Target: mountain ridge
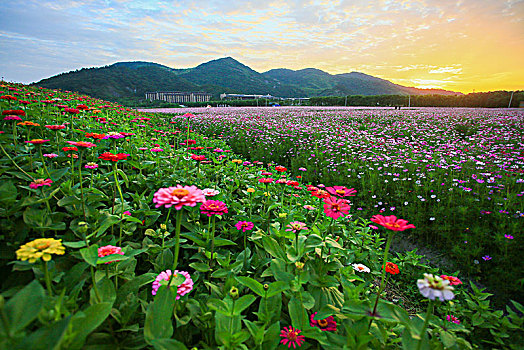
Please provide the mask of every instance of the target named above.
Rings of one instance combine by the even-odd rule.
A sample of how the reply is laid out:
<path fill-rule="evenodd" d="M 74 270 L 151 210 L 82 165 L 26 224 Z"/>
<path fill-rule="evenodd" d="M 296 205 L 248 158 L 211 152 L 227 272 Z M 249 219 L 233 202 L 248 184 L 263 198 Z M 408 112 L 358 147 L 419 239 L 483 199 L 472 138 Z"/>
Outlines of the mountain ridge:
<path fill-rule="evenodd" d="M 108 100 L 142 99 L 146 91 L 205 91 L 211 93 L 215 99 L 222 93 L 267 94 L 280 97 L 304 97 L 362 95 L 424 95 L 428 94 L 461 95 L 463 93 L 437 89 L 421 89 L 395 84 L 387 80 L 359 72 L 331 74 L 316 68 L 306 68 L 298 70 L 283 68 L 272 69 L 262 73 L 256 71 L 231 57 L 225 57 L 202 63 L 192 68 L 172 68 L 158 63 L 143 61 L 133 61 L 117 62 L 108 66 L 88 68 L 62 73 L 39 81 L 33 84 L 40 86 L 80 92 Z"/>

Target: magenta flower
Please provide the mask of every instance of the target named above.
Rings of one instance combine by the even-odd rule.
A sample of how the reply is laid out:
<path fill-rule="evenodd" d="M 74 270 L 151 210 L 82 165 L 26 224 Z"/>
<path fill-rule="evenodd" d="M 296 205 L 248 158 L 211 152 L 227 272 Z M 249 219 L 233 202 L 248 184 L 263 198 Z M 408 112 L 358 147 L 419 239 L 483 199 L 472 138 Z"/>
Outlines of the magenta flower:
<path fill-rule="evenodd" d="M 193 289 L 193 281 L 191 278 L 189 273 L 185 271 L 181 271 L 175 270 L 174 273 L 175 275 L 180 274 L 185 277 L 185 281 L 177 287 L 177 293 L 176 300 L 179 300 L 181 296 L 183 296 L 188 293 Z M 153 283 L 152 288 L 152 295 L 156 295 L 157 292 L 161 284 L 161 281 L 169 281 L 172 274 L 172 270 L 167 270 L 162 272 L 158 275 Z"/>
<path fill-rule="evenodd" d="M 458 318 L 452 315 L 448 315 L 447 314 L 446 319 L 448 322 L 452 322 L 456 324 L 460 324 L 460 322 Z"/>
<path fill-rule="evenodd" d="M 195 186 L 185 186 L 177 185 L 176 187 L 160 188 L 154 195 L 153 201 L 156 208 L 163 206 L 170 208 L 171 206 L 175 206 L 175 209 L 180 210 L 183 206 L 187 206 L 194 207 L 198 203 L 202 203 L 206 201 L 205 197 L 202 191 Z"/>
<path fill-rule="evenodd" d="M 285 345 L 288 345 L 288 349 L 289 348 L 293 345 L 294 350 L 298 344 L 298 347 L 300 347 L 304 341 L 305 337 L 298 334 L 302 331 L 294 328 L 292 326 L 286 327 L 281 331 L 280 337 L 284 338 L 279 342 Z"/>
<path fill-rule="evenodd" d="M 58 154 L 52 153 L 48 154 L 43 154 L 43 157 L 50 158 L 54 158 L 58 157 Z"/>
<path fill-rule="evenodd" d="M 245 232 L 253 229 L 254 228 L 254 224 L 252 222 L 242 221 L 238 221 L 236 225 L 235 223 L 235 228 L 236 226 L 237 230 L 241 230 L 243 232 Z"/>
<path fill-rule="evenodd" d="M 33 189 L 34 189 L 38 188 L 42 186 L 51 186 L 51 182 L 52 183 L 54 182 L 50 179 L 37 179 L 28 186 Z"/>
<path fill-rule="evenodd" d="M 98 164 L 97 164 L 93 162 L 88 162 L 85 166 L 86 169 L 96 169 L 98 168 Z"/>
<path fill-rule="evenodd" d="M 212 200 L 207 200 L 201 205 L 200 209 L 203 214 L 207 214 L 208 218 L 209 217 L 213 215 L 222 215 L 226 213 L 228 213 L 228 209 L 224 202 L 220 201 Z"/>
<path fill-rule="evenodd" d="M 353 188 L 350 189 L 346 187 L 342 186 L 335 186 L 331 187 L 327 187 L 326 190 L 327 191 L 331 194 L 340 197 L 354 196 L 357 191 Z"/>
<path fill-rule="evenodd" d="M 314 318 L 317 313 L 317 311 L 310 316 L 310 326 L 313 327 L 317 327 L 323 331 L 328 331 L 335 332 L 337 324 L 333 316 L 330 316 L 324 319 L 320 320 L 314 320 Z"/>
<path fill-rule="evenodd" d="M 349 214 L 350 205 L 348 205 L 346 200 L 333 197 L 329 197 L 324 199 L 324 213 L 329 217 L 336 219 L 345 215 Z"/>
<path fill-rule="evenodd" d="M 371 221 L 385 227 L 386 228 L 393 231 L 403 231 L 409 228 L 417 228 L 412 224 L 408 224 L 408 220 L 398 219 L 393 215 L 385 217 L 381 215 L 374 215 L 371 219 Z"/>

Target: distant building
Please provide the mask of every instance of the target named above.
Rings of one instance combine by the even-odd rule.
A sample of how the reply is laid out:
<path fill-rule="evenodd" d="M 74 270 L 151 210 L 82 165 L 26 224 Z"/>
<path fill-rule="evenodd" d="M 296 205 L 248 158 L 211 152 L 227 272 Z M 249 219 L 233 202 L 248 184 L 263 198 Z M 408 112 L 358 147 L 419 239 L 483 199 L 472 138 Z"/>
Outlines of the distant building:
<path fill-rule="evenodd" d="M 147 100 L 153 101 L 154 100 L 160 100 L 173 103 L 198 102 L 206 102 L 210 100 L 212 96 L 210 93 L 202 92 L 146 92 L 145 95 Z"/>
<path fill-rule="evenodd" d="M 274 99 L 276 98 L 271 95 L 267 94 L 268 95 L 245 94 L 227 94 L 225 93 L 220 95 L 221 100 L 243 100 L 264 99 Z"/>

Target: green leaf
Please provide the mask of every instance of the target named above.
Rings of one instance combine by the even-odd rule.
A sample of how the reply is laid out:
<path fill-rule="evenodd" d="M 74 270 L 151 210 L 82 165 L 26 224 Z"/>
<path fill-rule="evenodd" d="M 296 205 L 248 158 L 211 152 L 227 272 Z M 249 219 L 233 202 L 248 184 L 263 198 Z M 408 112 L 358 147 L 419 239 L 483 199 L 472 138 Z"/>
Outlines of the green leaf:
<path fill-rule="evenodd" d="M 71 343 L 68 347 L 68 349 L 81 349 L 83 346 L 88 335 L 104 322 L 111 312 L 112 304 L 104 302 L 92 305 L 85 310 L 79 312 L 74 315 L 71 322 L 73 326 L 71 330 L 74 335 Z"/>
<path fill-rule="evenodd" d="M 284 252 L 277 241 L 273 238 L 269 236 L 265 236 L 262 238 L 263 244 L 263 248 L 271 255 L 276 258 L 279 258 L 285 260 L 286 256 Z"/>
<path fill-rule="evenodd" d="M 149 306 L 147 310 L 144 328 L 144 336 L 147 343 L 152 345 L 152 341 L 156 339 L 167 338 L 171 337 L 173 333 L 172 317 L 176 296 L 176 288 L 168 288 L 164 286 L 160 286 L 155 297 L 153 302 Z"/>
<path fill-rule="evenodd" d="M 210 270 L 210 269 L 209 265 L 204 263 L 195 262 L 188 265 L 191 267 L 195 270 L 201 272 L 206 272 Z"/>
<path fill-rule="evenodd" d="M 446 348 L 450 348 L 456 345 L 456 340 L 454 336 L 450 333 L 443 330 L 441 330 L 440 333 L 440 338 L 443 344 Z"/>
<path fill-rule="evenodd" d="M 256 297 L 250 294 L 248 295 L 244 295 L 234 302 L 234 306 L 233 313 L 235 315 L 239 315 L 247 308 L 256 300 Z"/>
<path fill-rule="evenodd" d="M 121 169 L 117 169 L 117 173 L 121 176 L 124 181 L 126 185 L 126 187 L 129 187 L 129 180 L 127 176 L 123 170 Z"/>
<path fill-rule="evenodd" d="M 187 347 L 182 343 L 176 340 L 167 338 L 163 338 L 165 339 L 155 339 L 150 342 L 153 346 L 155 350 L 187 350 Z"/>
<path fill-rule="evenodd" d="M 24 338 L 19 344 L 18 342 L 16 349 L 49 350 L 58 350 L 70 323 L 72 316 L 68 316 L 55 323 L 48 327 L 38 329 L 37 331 Z"/>
<path fill-rule="evenodd" d="M 215 310 L 215 311 L 224 315 L 229 316 L 231 313 L 228 304 L 227 304 L 222 300 L 214 298 L 212 298 L 208 300 L 207 305 L 210 309 Z"/>
<path fill-rule="evenodd" d="M 7 181 L 0 185 L 0 202 L 7 204 L 11 203 L 15 201 L 18 193 L 17 194 L 17 189 L 11 181 Z"/>
<path fill-rule="evenodd" d="M 50 172 L 50 178 L 55 182 L 62 178 L 65 174 L 69 173 L 70 168 L 65 167 L 65 168 L 56 169 L 56 170 Z"/>
<path fill-rule="evenodd" d="M 98 259 L 97 262 L 97 264 L 103 264 L 107 263 L 120 261 L 129 259 L 129 257 L 124 255 L 118 254 L 111 254 Z"/>
<path fill-rule="evenodd" d="M 238 282 L 252 290 L 255 293 L 260 296 L 264 297 L 265 295 L 265 291 L 263 285 L 259 282 L 253 279 L 253 278 L 242 276 L 241 276 L 236 277 L 236 278 Z"/>
<path fill-rule="evenodd" d="M 92 266 L 95 267 L 97 266 L 97 262 L 99 258 L 98 255 L 98 245 L 92 245 L 91 247 L 80 249 L 80 253 L 84 260 L 85 261 Z"/>
<path fill-rule="evenodd" d="M 94 232 L 96 233 L 96 237 L 98 237 L 104 233 L 107 229 L 116 223 L 120 222 L 120 217 L 106 213 L 104 213 L 105 216 L 101 222 L 100 221 L 99 228 Z"/>
<path fill-rule="evenodd" d="M 315 248 L 323 246 L 323 241 L 321 237 L 315 234 L 312 234 L 308 236 L 306 242 L 306 247 L 309 248 Z"/>
<path fill-rule="evenodd" d="M 83 241 L 79 241 L 77 242 L 62 242 L 63 245 L 67 247 L 74 248 L 81 248 L 86 246 L 86 243 Z"/>
<path fill-rule="evenodd" d="M 99 294 L 101 298 L 101 302 L 104 302 L 113 304 L 116 298 L 116 292 L 115 287 L 112 281 L 105 277 L 104 277 L 99 281 L 97 283 L 97 287 Z M 94 289 L 90 289 L 91 304 L 95 304 L 99 302 L 98 301 L 95 294 Z"/>
<path fill-rule="evenodd" d="M 308 317 L 305 309 L 299 299 L 293 296 L 289 302 L 288 307 L 290 317 L 292 322 L 292 326 L 299 329 L 304 330 L 309 326 Z"/>
<path fill-rule="evenodd" d="M 14 295 L 5 305 L 5 313 L 8 323 L 9 329 L 5 329 L 3 322 L 0 322 L 0 329 L 1 333 L 13 335 L 24 328 L 35 319 L 42 308 L 44 303 L 45 294 L 44 290 L 38 281 L 34 280 Z"/>
<path fill-rule="evenodd" d="M 267 296 L 268 298 L 280 293 L 290 288 L 289 283 L 282 281 L 277 281 L 270 284 L 267 292 Z"/>

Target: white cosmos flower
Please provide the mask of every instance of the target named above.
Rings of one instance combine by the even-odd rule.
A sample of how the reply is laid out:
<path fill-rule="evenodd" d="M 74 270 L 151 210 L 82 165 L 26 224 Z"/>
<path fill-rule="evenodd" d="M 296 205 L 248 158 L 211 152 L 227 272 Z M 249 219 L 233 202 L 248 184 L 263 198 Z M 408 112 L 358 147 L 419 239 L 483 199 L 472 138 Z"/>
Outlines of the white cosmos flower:
<path fill-rule="evenodd" d="M 421 294 L 425 297 L 431 300 L 435 300 L 437 297 L 440 301 L 451 300 L 455 297 L 453 293 L 454 288 L 448 284 L 451 282 L 443 279 L 438 276 L 434 276 L 431 274 L 424 273 L 424 279 L 417 280 L 417 285 Z"/>

